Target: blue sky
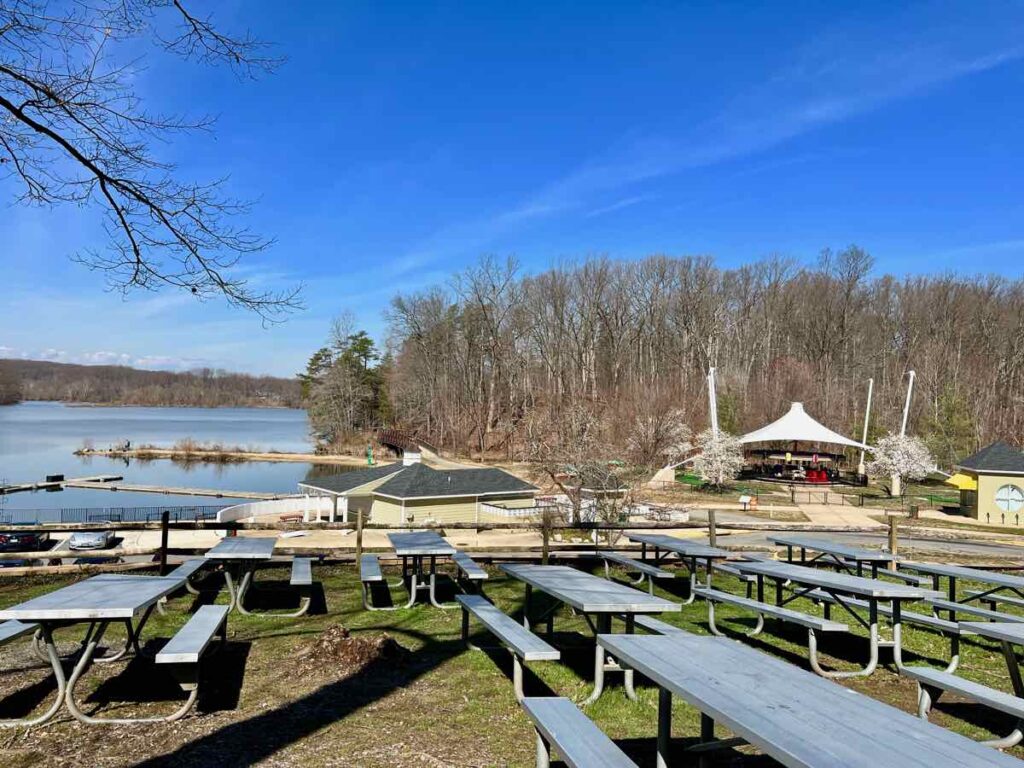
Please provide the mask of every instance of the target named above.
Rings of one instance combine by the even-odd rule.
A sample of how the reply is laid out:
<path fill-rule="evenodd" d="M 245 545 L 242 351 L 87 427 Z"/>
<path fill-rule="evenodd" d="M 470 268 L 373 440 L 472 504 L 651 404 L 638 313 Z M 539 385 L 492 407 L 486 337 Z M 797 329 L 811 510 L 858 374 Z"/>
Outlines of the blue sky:
<path fill-rule="evenodd" d="M 220 115 L 215 135 L 181 138 L 160 150 L 188 178 L 230 177 L 230 192 L 258 200 L 250 222 L 278 243 L 244 268 L 256 285 L 304 283 L 307 310 L 268 330 L 250 315 L 171 293 L 106 293 L 102 277 L 69 262 L 69 254 L 103 243 L 94 211 L 29 209 L 11 204 L 14 188 L 0 181 L 0 258 L 6 294 L 0 308 L 0 355 L 173 368 L 213 365 L 257 373 L 293 374 L 325 337 L 332 316 L 349 309 L 380 340 L 390 295 L 435 284 L 484 253 L 516 255 L 528 271 L 597 252 L 630 259 L 654 253 L 711 255 L 729 267 L 776 252 L 810 262 L 822 248 L 858 244 L 876 256 L 879 271 L 1024 274 L 1024 6 L 1020 3 L 907 4 L 765 3 L 308 3 L 209 3 L 223 24 L 273 40 L 289 62 L 271 77 L 242 83 L 230 74 L 153 55 L 135 78 L 150 109 Z"/>

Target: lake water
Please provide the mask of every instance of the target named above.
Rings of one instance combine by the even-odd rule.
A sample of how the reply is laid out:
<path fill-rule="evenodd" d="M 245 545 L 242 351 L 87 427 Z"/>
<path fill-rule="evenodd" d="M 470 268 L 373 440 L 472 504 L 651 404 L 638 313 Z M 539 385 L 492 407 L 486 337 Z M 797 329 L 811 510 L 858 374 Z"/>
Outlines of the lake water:
<path fill-rule="evenodd" d="M 221 464 L 199 463 L 184 465 L 167 460 L 144 461 L 103 457 L 78 457 L 73 453 L 88 443 L 99 449 L 130 440 L 133 446 L 148 444 L 166 447 L 188 437 L 202 443 L 219 442 L 227 446 L 304 453 L 312 450 L 306 411 L 290 409 L 216 408 L 85 407 L 46 402 L 30 402 L 0 408 L 0 483 L 34 482 L 56 473 L 70 478 L 104 474 L 122 475 L 126 483 L 163 486 L 294 493 L 298 482 L 313 468 L 311 464 L 255 462 Z M 68 489 L 54 492 L 40 491 L 0 495 L 0 511 L 86 507 L 224 505 L 232 501 L 218 498 L 79 489 Z M 345 471 L 344 467 L 317 467 L 317 471 Z"/>

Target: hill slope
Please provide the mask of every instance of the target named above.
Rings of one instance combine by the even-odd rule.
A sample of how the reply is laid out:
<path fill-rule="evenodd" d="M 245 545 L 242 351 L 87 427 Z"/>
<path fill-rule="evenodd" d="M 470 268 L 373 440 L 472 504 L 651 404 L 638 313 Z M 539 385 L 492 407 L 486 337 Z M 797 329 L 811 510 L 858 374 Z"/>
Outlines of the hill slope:
<path fill-rule="evenodd" d="M 297 380 L 263 376 L 253 376 L 211 369 L 204 369 L 182 373 L 143 370 L 119 366 L 94 366 L 14 359 L 0 359 L 0 381 L 9 382 L 6 388 L 15 391 L 22 400 L 49 400 L 116 405 L 181 406 L 215 407 L 232 406 L 300 407 L 300 390 Z"/>

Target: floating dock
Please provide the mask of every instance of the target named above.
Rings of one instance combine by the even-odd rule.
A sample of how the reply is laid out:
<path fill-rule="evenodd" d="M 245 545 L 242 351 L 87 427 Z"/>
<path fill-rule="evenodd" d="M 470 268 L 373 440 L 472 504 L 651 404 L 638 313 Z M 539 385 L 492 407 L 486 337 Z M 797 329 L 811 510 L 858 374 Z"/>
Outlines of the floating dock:
<path fill-rule="evenodd" d="M 81 488 L 112 491 L 120 491 L 172 495 L 178 495 L 255 500 L 275 500 L 289 497 L 295 494 L 273 493 L 212 489 L 129 484 L 107 481 L 100 482 L 89 479 L 77 479 L 64 482 L 64 486 L 71 488 Z"/>
<path fill-rule="evenodd" d="M 103 484 L 122 480 L 124 476 L 116 475 L 100 475 L 91 477 L 75 478 L 68 480 L 48 480 L 26 483 L 0 485 L 0 495 L 20 492 L 42 490 L 58 490 L 76 483 L 92 483 L 92 487 L 99 487 Z"/>

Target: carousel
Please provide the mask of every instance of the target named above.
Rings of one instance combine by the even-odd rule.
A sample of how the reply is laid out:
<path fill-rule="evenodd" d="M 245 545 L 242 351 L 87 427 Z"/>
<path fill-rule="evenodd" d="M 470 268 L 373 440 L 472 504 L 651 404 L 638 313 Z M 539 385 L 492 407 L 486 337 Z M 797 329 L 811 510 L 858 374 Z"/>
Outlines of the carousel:
<path fill-rule="evenodd" d="M 790 483 L 824 484 L 848 482 L 858 474 L 848 467 L 846 453 L 840 449 L 851 448 L 861 451 L 870 450 L 865 444 L 846 437 L 826 427 L 807 414 L 802 403 L 791 403 L 791 409 L 781 418 L 759 429 L 742 436 L 739 442 L 744 445 L 746 465 L 742 476 L 747 478 Z"/>

